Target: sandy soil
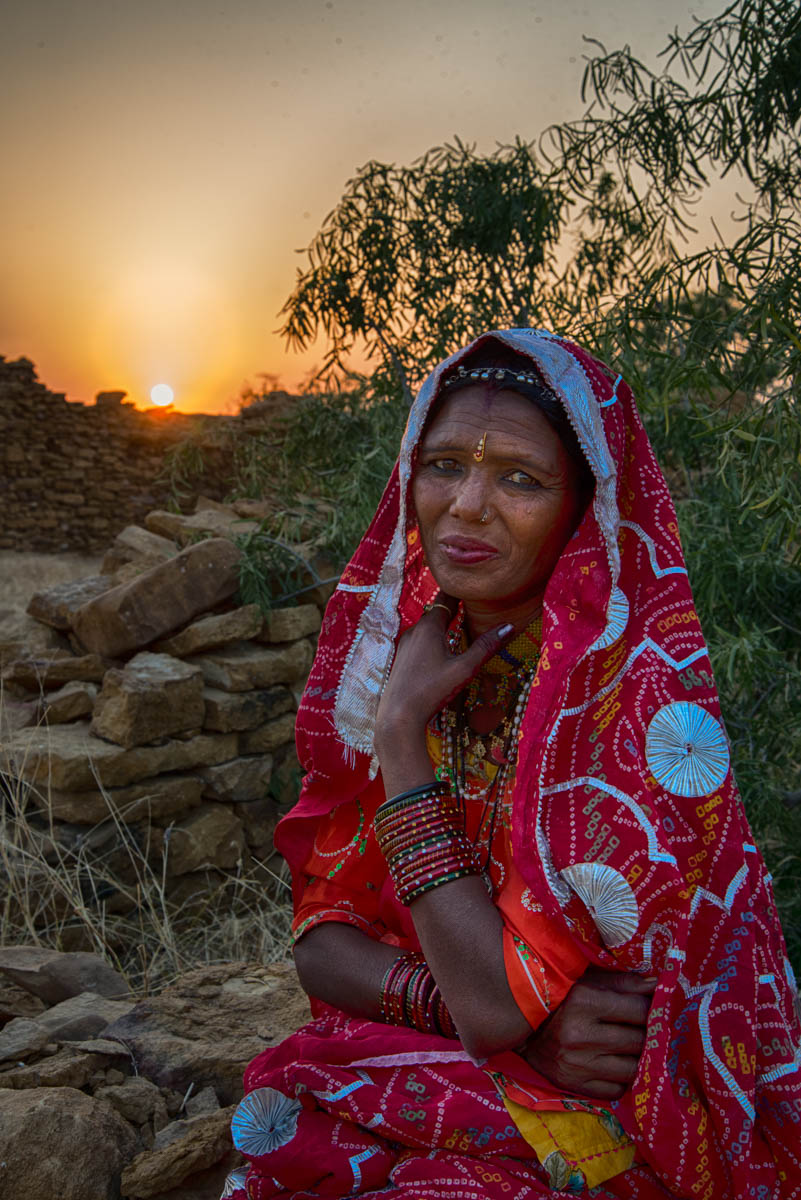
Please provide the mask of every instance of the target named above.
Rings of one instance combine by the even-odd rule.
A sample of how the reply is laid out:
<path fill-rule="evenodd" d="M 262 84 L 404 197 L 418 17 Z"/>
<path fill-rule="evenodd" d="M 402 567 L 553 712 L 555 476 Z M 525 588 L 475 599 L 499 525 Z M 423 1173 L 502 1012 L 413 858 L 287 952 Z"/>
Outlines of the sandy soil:
<path fill-rule="evenodd" d="M 2 550 L 0 554 L 0 607 L 20 606 L 24 608 L 33 593 L 47 586 L 82 578 L 99 572 L 101 558 L 74 554 L 22 553 Z"/>

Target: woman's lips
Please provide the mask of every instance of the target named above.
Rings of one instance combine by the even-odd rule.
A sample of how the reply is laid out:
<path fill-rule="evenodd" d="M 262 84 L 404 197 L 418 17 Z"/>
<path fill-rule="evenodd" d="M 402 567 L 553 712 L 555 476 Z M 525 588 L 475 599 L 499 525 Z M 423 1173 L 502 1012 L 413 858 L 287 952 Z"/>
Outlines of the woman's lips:
<path fill-rule="evenodd" d="M 440 547 L 444 555 L 451 561 L 457 564 L 466 565 L 482 562 L 497 556 L 498 552 L 496 547 L 488 543 L 457 535 L 450 535 L 440 540 Z"/>

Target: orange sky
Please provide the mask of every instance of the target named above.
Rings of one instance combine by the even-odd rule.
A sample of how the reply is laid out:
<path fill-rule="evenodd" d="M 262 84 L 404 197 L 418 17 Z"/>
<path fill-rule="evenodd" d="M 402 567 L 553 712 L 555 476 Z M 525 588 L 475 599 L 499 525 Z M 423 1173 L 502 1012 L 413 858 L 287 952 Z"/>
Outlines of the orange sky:
<path fill-rule="evenodd" d="M 531 139 L 549 123 L 579 115 L 584 33 L 611 46 L 627 42 L 651 61 L 674 25 L 714 14 L 718 5 L 699 0 L 492 0 L 238 0 L 27 0 L 5 8 L 0 46 L 0 142 L 2 149 L 3 220 L 0 224 L 0 354 L 33 358 L 45 383 L 77 400 L 90 400 L 98 390 L 122 389 L 143 406 L 154 383 L 170 383 L 183 411 L 222 411 L 233 404 L 243 383 L 269 371 L 293 389 L 322 357 L 318 348 L 302 356 L 288 353 L 277 333 L 279 310 L 303 261 L 294 251 L 306 245 L 354 172 L 368 158 L 405 162 L 456 135 L 486 151 L 519 135 Z"/>

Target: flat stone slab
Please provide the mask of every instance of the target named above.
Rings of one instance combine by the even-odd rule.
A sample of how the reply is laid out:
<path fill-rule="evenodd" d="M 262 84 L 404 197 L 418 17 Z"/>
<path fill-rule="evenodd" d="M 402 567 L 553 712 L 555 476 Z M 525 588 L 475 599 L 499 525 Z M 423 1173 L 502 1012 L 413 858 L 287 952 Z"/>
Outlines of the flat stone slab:
<path fill-rule="evenodd" d="M 290 744 L 294 746 L 295 736 L 295 713 L 287 713 L 253 730 L 244 732 L 240 736 L 240 750 L 244 755 L 270 753 L 274 751 L 283 745 Z"/>
<path fill-rule="evenodd" d="M 41 1050 L 51 1039 L 48 1033 L 37 1019 L 23 1018 L 13 1018 L 0 1031 L 0 1062 L 21 1061 L 30 1055 Z"/>
<path fill-rule="evenodd" d="M 242 692 L 268 687 L 277 683 L 291 683 L 308 675 L 313 659 L 313 652 L 309 642 L 303 640 L 278 646 L 263 647 L 244 642 L 189 660 L 201 668 L 206 685 L 230 692 Z"/>
<path fill-rule="evenodd" d="M 118 534 L 103 560 L 102 568 L 105 573 L 114 573 L 122 566 L 128 563 L 145 563 L 149 567 L 174 556 L 179 551 L 175 542 L 139 526 L 133 525 L 125 528 Z"/>
<path fill-rule="evenodd" d="M 55 692 L 48 695 L 42 700 L 42 718 L 48 725 L 63 724 L 91 715 L 98 692 L 97 684 L 85 681 L 75 680 L 66 684 Z"/>
<path fill-rule="evenodd" d="M 170 875 L 182 875 L 207 866 L 229 870 L 236 866 L 244 851 L 245 843 L 243 828 L 239 819 L 228 805 L 217 803 L 205 803 L 167 831 L 164 840 L 164 851 L 167 862 L 167 870 Z"/>
<path fill-rule="evenodd" d="M 142 822 L 159 823 L 180 816 L 200 804 L 204 783 L 198 776 L 176 773 L 143 780 L 127 787 L 75 792 L 50 788 L 47 797 L 49 811 L 55 819 L 81 825 L 95 825 L 114 816 L 130 825 Z"/>
<path fill-rule="evenodd" d="M 64 1000 L 47 1010 L 36 1018 L 36 1022 L 46 1032 L 48 1041 L 79 1041 L 100 1033 L 111 1023 L 126 1015 L 133 1007 L 133 1002 L 128 1000 L 116 1000 L 90 992 L 84 992 Z"/>
<path fill-rule="evenodd" d="M 124 1168 L 121 1179 L 122 1196 L 129 1200 L 144 1200 L 163 1195 L 178 1187 L 189 1176 L 215 1165 L 230 1152 L 232 1145 L 230 1125 L 235 1105 L 216 1112 L 197 1116 L 183 1123 L 186 1127 L 182 1136 L 159 1149 L 145 1150 Z"/>
<path fill-rule="evenodd" d="M 72 626 L 72 619 L 75 612 L 87 602 L 108 591 L 113 587 L 113 580 L 108 575 L 98 575 L 75 581 L 69 581 L 35 593 L 28 604 L 27 611 L 30 616 L 58 630 L 69 630 Z"/>
<path fill-rule="evenodd" d="M 256 963 L 235 963 L 212 965 L 187 973 L 157 996 L 146 999 L 105 1032 L 128 1045 L 142 1074 L 160 1086 L 184 1092 L 191 1082 L 198 1089 L 211 1085 L 223 1105 L 237 1102 L 242 1096 L 242 1074 L 249 1061 L 268 1046 L 275 1045 L 309 1020 L 309 1003 L 297 979 L 293 963 L 266 964 Z"/>
<path fill-rule="evenodd" d="M 28 657 L 14 661 L 3 672 L 3 680 L 6 684 L 30 690 L 56 688 L 75 680 L 93 682 L 100 682 L 109 666 L 98 654 L 91 653 L 81 656 L 37 657 Z"/>
<path fill-rule="evenodd" d="M 205 715 L 203 725 L 206 729 L 223 732 L 255 729 L 269 720 L 294 709 L 295 702 L 291 692 L 285 687 L 277 686 L 269 689 L 240 692 L 226 692 L 220 689 L 204 687 Z"/>
<path fill-rule="evenodd" d="M 264 619 L 263 630 L 258 640 L 270 643 L 276 643 L 292 641 L 315 634 L 320 630 L 321 618 L 317 606 L 313 604 L 304 604 L 297 606 L 271 610 Z"/>
<path fill-rule="evenodd" d="M 190 770 L 195 767 L 214 764 L 235 757 L 238 751 L 236 734 L 203 734 L 188 740 L 168 740 L 162 745 L 137 747 L 126 749 L 95 737 L 84 722 L 48 728 L 21 729 L 9 738 L 4 748 L 7 760 L 18 776 L 27 782 L 66 791 L 90 791 L 97 788 L 98 782 L 104 787 L 123 787 L 166 772 Z"/>
<path fill-rule="evenodd" d="M 242 640 L 254 638 L 261 633 L 264 622 L 264 617 L 258 605 L 253 604 L 241 607 L 227 613 L 209 615 L 200 619 L 169 639 L 156 643 L 154 650 L 182 658 Z"/>
<path fill-rule="evenodd" d="M 99 956 L 86 952 L 61 952 L 37 946 L 10 946 L 0 948 L 0 974 L 50 1006 L 81 993 L 91 992 L 113 999 L 128 998 L 128 988 L 123 977 Z"/>
<path fill-rule="evenodd" d="M 76 1052 L 70 1045 L 53 1055 L 40 1059 L 32 1064 L 20 1066 L 0 1073 L 0 1088 L 19 1090 L 38 1087 L 69 1087 L 82 1089 L 98 1071 L 102 1069 L 109 1060 L 108 1056 L 83 1052 Z"/>
<path fill-rule="evenodd" d="M 27 655 L 53 657 L 60 655 L 71 656 L 72 652 L 65 636 L 48 625 L 44 625 L 25 613 L 22 608 L 12 606 L 0 609 L 0 670 L 12 661 Z"/>
<path fill-rule="evenodd" d="M 139 652 L 123 669 L 112 669 L 106 673 L 100 693 L 95 704 L 91 730 L 96 735 L 128 748 L 200 728 L 204 719 L 203 680 L 200 669 L 184 663 L 166 654 Z"/>
<path fill-rule="evenodd" d="M 148 530 L 185 546 L 196 539 L 199 533 L 210 534 L 215 537 L 231 539 L 255 532 L 260 528 L 259 522 L 243 518 L 233 512 L 207 508 L 189 516 L 160 510 L 151 511 L 145 518 L 145 524 Z"/>
<path fill-rule="evenodd" d="M 229 540 L 214 538 L 191 546 L 126 583 L 121 584 L 79 608 L 73 616 L 72 626 L 80 642 L 89 650 L 112 657 L 124 657 L 175 631 L 200 614 L 216 607 L 237 590 L 240 552 Z"/>
<path fill-rule="evenodd" d="M 210 799 L 233 803 L 241 803 L 260 799 L 266 795 L 272 772 L 272 757 L 268 754 L 256 754 L 236 758 L 228 762 L 200 769 L 198 773 L 204 784 L 204 795 Z"/>

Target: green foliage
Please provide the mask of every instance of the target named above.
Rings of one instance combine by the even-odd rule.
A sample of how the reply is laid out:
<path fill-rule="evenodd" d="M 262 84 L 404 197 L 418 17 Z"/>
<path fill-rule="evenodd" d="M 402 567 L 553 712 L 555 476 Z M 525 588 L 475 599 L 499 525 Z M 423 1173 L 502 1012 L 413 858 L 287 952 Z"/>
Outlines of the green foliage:
<path fill-rule="evenodd" d="M 558 235 L 563 202 L 558 190 L 546 185 L 532 147 L 519 140 L 484 157 L 457 139 L 454 145 L 434 148 L 406 168 L 370 161 L 354 177 L 308 249 L 309 265 L 283 309 L 286 319 L 283 332 L 290 344 L 305 346 L 322 330 L 331 344 L 322 373 L 340 370 L 353 345 L 363 339 L 381 377 L 399 383 L 409 400 L 411 385 L 419 383 L 426 369 L 477 330 L 503 323 L 526 326 L 536 314 L 537 275 Z"/>

